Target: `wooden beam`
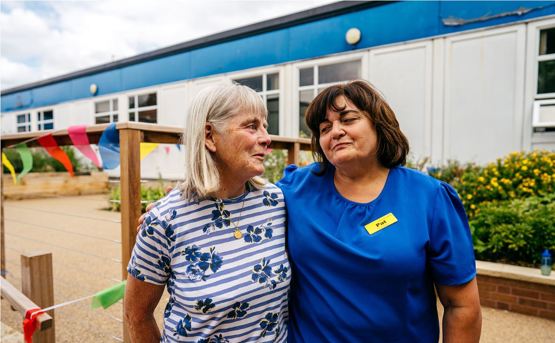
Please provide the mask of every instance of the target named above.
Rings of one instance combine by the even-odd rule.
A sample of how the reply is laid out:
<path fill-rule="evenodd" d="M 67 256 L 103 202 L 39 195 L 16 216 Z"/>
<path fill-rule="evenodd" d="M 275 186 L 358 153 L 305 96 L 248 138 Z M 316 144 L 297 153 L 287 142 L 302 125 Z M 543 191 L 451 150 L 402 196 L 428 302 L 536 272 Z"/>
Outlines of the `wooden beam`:
<path fill-rule="evenodd" d="M 287 163 L 290 164 L 294 164 L 298 165 L 300 160 L 300 142 L 296 142 L 291 144 L 288 148 L 288 159 Z"/>
<path fill-rule="evenodd" d="M 2 178 L 3 172 L 3 165 L 2 168 L 2 173 L 0 173 L 0 276 L 5 277 L 6 275 L 6 269 L 5 240 L 4 214 L 4 193 L 3 176 Z"/>
<path fill-rule="evenodd" d="M 6 299 L 13 307 L 17 311 L 23 316 L 24 316 L 27 310 L 40 307 L 32 301 L 12 285 L 4 278 L 0 276 L 0 285 L 1 293 L 2 297 Z M 44 313 L 37 316 L 37 320 L 39 324 L 39 330 L 45 330 L 53 326 L 53 319 L 48 313 Z"/>
<path fill-rule="evenodd" d="M 41 308 L 45 308 L 54 305 L 53 275 L 52 260 L 52 253 L 34 253 L 21 255 L 21 270 L 22 292 L 24 294 Z M 33 342 L 40 343 L 51 343 L 55 342 L 55 324 L 53 320 L 51 328 L 41 331 L 37 331 L 33 336 Z M 54 311 L 50 311 L 52 319 L 54 319 Z"/>

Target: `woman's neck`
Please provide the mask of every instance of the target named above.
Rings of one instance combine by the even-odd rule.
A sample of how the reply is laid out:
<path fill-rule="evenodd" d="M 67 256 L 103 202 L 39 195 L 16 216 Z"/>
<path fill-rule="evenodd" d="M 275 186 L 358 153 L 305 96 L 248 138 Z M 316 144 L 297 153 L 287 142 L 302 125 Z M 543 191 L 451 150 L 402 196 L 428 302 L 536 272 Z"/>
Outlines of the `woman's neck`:
<path fill-rule="evenodd" d="M 334 183 L 339 193 L 344 197 L 354 202 L 367 203 L 377 198 L 383 189 L 387 180 L 389 169 L 380 165 L 377 161 L 364 167 L 336 167 L 334 175 Z"/>

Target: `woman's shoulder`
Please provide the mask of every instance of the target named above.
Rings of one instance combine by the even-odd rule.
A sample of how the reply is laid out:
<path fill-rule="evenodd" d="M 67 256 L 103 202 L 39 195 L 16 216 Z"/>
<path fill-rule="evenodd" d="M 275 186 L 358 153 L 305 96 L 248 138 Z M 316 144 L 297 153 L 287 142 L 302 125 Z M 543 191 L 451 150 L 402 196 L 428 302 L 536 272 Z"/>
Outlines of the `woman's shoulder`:
<path fill-rule="evenodd" d="M 154 207 L 146 214 L 152 219 L 158 219 L 171 220 L 175 219 L 176 213 L 182 209 L 197 205 L 200 203 L 196 200 L 189 200 L 184 198 L 181 190 L 177 186 L 167 194 L 162 198 L 156 201 Z"/>
<path fill-rule="evenodd" d="M 401 166 L 396 168 L 399 173 L 404 180 L 406 184 L 410 184 L 412 189 L 420 191 L 427 191 L 435 195 L 439 193 L 443 193 L 452 197 L 458 197 L 456 190 L 449 184 L 443 181 L 437 179 L 423 172 L 410 168 Z"/>
<path fill-rule="evenodd" d="M 313 178 L 319 176 L 321 169 L 321 164 L 317 162 L 313 163 L 303 167 L 292 164 L 287 166 L 284 170 L 284 174 L 282 179 L 277 182 L 276 185 L 281 188 L 284 186 L 292 184 Z"/>

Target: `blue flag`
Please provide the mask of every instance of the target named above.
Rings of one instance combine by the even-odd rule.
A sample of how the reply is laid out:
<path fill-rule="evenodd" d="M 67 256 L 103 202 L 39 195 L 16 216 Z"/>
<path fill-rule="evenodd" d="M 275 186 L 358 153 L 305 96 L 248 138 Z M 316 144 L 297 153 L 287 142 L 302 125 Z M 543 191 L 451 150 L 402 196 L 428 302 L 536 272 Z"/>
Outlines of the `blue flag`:
<path fill-rule="evenodd" d="M 99 143 L 99 149 L 104 169 L 113 169 L 119 166 L 120 162 L 120 150 L 119 133 L 116 127 L 116 123 L 111 123 L 104 131 L 101 136 Z"/>

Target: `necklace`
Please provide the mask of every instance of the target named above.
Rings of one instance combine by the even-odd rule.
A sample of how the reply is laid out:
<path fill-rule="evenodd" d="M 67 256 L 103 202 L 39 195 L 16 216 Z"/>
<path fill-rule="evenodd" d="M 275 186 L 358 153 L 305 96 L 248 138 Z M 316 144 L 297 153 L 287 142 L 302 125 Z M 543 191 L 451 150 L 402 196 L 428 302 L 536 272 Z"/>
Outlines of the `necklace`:
<path fill-rule="evenodd" d="M 234 222 L 230 220 L 231 224 L 235 227 L 234 234 L 235 239 L 240 239 L 244 236 L 239 228 L 239 226 L 242 216 L 242 212 L 244 207 L 245 199 L 243 199 L 243 200 L 239 216 L 238 220 Z"/>

